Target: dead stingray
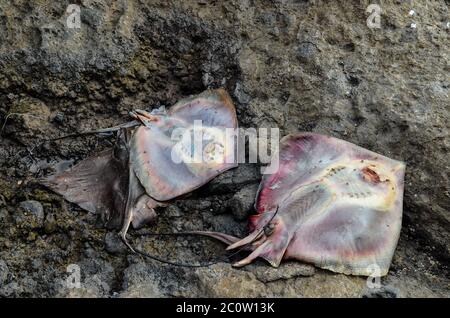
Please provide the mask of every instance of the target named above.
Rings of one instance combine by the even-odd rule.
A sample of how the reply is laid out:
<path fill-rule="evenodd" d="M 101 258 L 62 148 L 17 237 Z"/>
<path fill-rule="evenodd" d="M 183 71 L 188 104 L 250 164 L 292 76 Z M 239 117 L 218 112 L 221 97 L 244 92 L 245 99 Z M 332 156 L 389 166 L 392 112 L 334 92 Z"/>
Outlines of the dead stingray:
<path fill-rule="evenodd" d="M 235 108 L 228 94 L 222 89 L 206 91 L 199 95 L 179 101 L 167 111 L 161 108 L 150 113 L 139 109 L 131 113 L 138 120 L 109 129 L 103 129 L 96 132 L 119 131 L 118 139 L 113 149 L 103 151 L 82 161 L 67 171 L 42 179 L 41 183 L 60 194 L 67 200 L 76 204 L 88 211 L 101 214 L 108 228 L 121 227 L 120 234 L 125 243 L 127 231 L 131 223 L 134 228 L 138 228 L 156 218 L 155 207 L 166 205 L 168 201 L 194 190 L 224 171 L 237 166 L 232 157 L 234 152 L 234 140 L 226 140 L 225 128 L 238 128 Z M 195 133 L 194 125 L 201 123 L 201 144 L 195 144 L 190 137 Z M 203 156 L 213 156 L 212 160 L 205 160 Z M 178 138 L 173 138 L 178 130 Z"/>
<path fill-rule="evenodd" d="M 299 133 L 285 137 L 281 140 L 279 155 L 280 164 L 277 172 L 263 177 L 257 195 L 255 207 L 258 214 L 250 218 L 250 234 L 242 240 L 224 234 L 209 232 L 203 233 L 230 244 L 227 249 L 244 248 L 252 250 L 251 255 L 233 265 L 242 266 L 248 264 L 258 257 L 264 258 L 274 267 L 278 267 L 282 259 L 295 259 L 312 263 L 319 267 L 340 273 L 370 276 L 377 271 L 380 277 L 387 274 L 399 236 L 402 216 L 403 187 L 405 167 L 404 163 L 383 156 L 342 140 L 313 133 Z"/>

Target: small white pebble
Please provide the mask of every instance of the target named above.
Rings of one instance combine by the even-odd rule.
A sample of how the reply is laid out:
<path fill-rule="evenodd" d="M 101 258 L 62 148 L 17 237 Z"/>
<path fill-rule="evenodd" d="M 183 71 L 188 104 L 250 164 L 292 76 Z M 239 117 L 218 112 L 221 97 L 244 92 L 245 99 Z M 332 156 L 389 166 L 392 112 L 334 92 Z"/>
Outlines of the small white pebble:
<path fill-rule="evenodd" d="M 16 183 L 19 185 L 20 185 L 24 182 L 21 180 L 20 180 Z"/>
<path fill-rule="evenodd" d="M 415 29 L 417 25 L 415 24 L 417 23 L 411 23 L 410 27 L 414 29 Z"/>
<path fill-rule="evenodd" d="M 415 15 L 415 11 L 414 10 L 410 10 L 408 14 L 410 16 L 411 16 Z"/>
<path fill-rule="evenodd" d="M 446 24 L 446 28 L 449 29 L 450 29 L 450 22 L 447 22 Z"/>

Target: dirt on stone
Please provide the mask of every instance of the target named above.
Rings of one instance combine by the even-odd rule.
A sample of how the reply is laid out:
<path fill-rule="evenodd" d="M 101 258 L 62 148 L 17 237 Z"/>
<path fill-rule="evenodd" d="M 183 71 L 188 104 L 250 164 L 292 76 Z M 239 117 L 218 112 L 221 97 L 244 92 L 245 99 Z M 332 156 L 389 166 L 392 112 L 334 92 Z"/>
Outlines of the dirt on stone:
<path fill-rule="evenodd" d="M 168 1 L 96 0 L 80 1 L 80 28 L 67 26 L 69 1 L 35 1 L 0 1 L 0 270 L 0 297 L 226 297 L 230 296 L 245 297 L 449 297 L 450 223 L 450 170 L 448 156 L 450 147 L 449 50 L 449 2 L 391 1 L 381 3 L 380 28 L 369 28 L 367 22 L 369 1 L 298 1 L 294 0 Z M 236 106 L 240 127 L 279 127 L 281 136 L 298 131 L 312 131 L 344 139 L 407 164 L 402 232 L 389 274 L 381 280 L 382 288 L 369 288 L 365 278 L 336 274 L 297 262 L 285 262 L 277 271 L 261 260 L 243 269 L 234 269 L 226 261 L 204 268 L 183 268 L 158 263 L 129 253 L 111 232 L 103 228 L 97 216 L 86 212 L 36 183 L 36 179 L 51 172 L 56 163 L 61 169 L 113 144 L 114 136 L 93 136 L 55 141 L 45 140 L 72 133 L 115 125 L 129 120 L 128 111 L 135 108 L 152 109 L 163 105 L 170 106 L 180 98 L 221 86 L 230 93 Z M 244 164 L 219 176 L 208 184 L 158 212 L 158 221 L 145 229 L 154 232 L 172 232 L 184 230 L 214 230 L 242 237 L 246 231 L 246 215 L 253 213 L 249 200 L 261 179 L 258 165 Z M 186 263 L 203 262 L 223 256 L 225 246 L 212 240 L 196 237 L 151 237 L 131 231 L 131 238 L 138 247 L 163 258 Z M 81 275 L 81 288 L 70 288 L 66 282 L 71 264 L 79 267 Z"/>

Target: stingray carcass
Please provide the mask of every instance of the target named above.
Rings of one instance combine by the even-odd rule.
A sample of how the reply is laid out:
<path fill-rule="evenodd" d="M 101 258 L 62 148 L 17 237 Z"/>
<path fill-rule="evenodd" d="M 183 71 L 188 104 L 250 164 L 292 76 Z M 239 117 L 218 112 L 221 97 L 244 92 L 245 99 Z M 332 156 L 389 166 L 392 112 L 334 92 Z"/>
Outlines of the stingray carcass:
<path fill-rule="evenodd" d="M 154 110 L 150 113 L 140 110 L 133 111 L 132 116 L 137 120 L 120 126 L 117 141 L 114 148 L 103 151 L 82 161 L 67 171 L 43 179 L 41 183 L 60 194 L 67 200 L 77 204 L 83 209 L 102 215 L 106 226 L 110 228 L 121 227 L 120 235 L 126 243 L 125 237 L 130 224 L 137 229 L 156 217 L 155 208 L 164 205 L 170 200 L 194 190 L 224 171 L 237 165 L 234 159 L 234 140 L 225 133 L 227 128 L 237 128 L 237 120 L 234 106 L 228 94 L 222 89 L 206 91 L 199 95 L 179 101 L 167 111 L 163 109 Z"/>
<path fill-rule="evenodd" d="M 279 167 L 276 173 L 264 176 L 259 188 L 255 205 L 257 214 L 250 218 L 250 234 L 242 240 L 227 235 L 216 233 L 204 233 L 230 244 L 227 249 L 243 248 L 252 250 L 250 255 L 235 264 L 235 266 L 245 266 L 258 257 L 263 258 L 276 268 L 283 259 L 295 259 L 312 263 L 319 267 L 346 274 L 371 276 L 376 271 L 382 276 L 387 274 L 399 236 L 402 216 L 403 184 L 405 168 L 404 163 L 383 156 L 342 140 L 313 133 L 299 133 L 286 136 L 281 140 L 279 154 Z"/>

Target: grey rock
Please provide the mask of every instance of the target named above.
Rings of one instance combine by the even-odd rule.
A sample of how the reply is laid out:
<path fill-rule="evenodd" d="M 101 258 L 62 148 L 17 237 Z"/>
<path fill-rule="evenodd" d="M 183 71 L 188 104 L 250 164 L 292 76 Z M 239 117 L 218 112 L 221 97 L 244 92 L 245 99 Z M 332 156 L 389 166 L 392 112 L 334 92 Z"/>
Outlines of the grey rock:
<path fill-rule="evenodd" d="M 196 210 L 202 211 L 207 210 L 211 207 L 211 203 L 210 201 L 206 199 L 198 200 L 187 199 L 179 202 L 179 203 L 183 208 L 184 211 L 187 212 L 191 211 L 195 209 Z M 178 212 L 170 212 L 170 210 L 175 208 L 172 208 L 168 207 L 169 211 L 169 213 L 172 213 L 179 214 L 179 210 Z"/>
<path fill-rule="evenodd" d="M 8 278 L 9 270 L 7 265 L 5 261 L 0 259 L 0 288 L 5 284 Z"/>
<path fill-rule="evenodd" d="M 15 215 L 16 221 L 21 227 L 27 228 L 34 229 L 43 227 L 44 221 L 45 216 L 43 207 L 41 203 L 37 201 L 31 200 L 26 201 L 22 201 L 19 205 L 21 209 L 17 215 Z"/>
<path fill-rule="evenodd" d="M 122 288 L 123 290 L 119 297 L 159 297 L 164 296 L 159 284 L 161 278 L 158 274 L 158 270 L 156 269 L 150 264 L 143 262 L 139 262 L 134 264 L 133 264 L 126 268 L 123 275 L 123 284 Z"/>
<path fill-rule="evenodd" d="M 170 205 L 164 210 L 164 214 L 168 216 L 170 218 L 177 218 L 183 216 L 183 212 L 182 211 L 178 206 L 174 205 Z"/>
<path fill-rule="evenodd" d="M 234 96 L 235 96 L 239 103 L 243 104 L 247 104 L 250 102 L 251 98 L 245 91 L 241 83 L 237 82 L 236 85 L 234 92 Z"/>
<path fill-rule="evenodd" d="M 206 186 L 207 191 L 212 194 L 233 193 L 245 186 L 251 184 L 259 183 L 260 179 L 260 174 L 259 167 L 253 164 L 240 164 L 237 168 L 229 170 L 210 181 Z"/>
<path fill-rule="evenodd" d="M 16 282 L 14 281 L 0 287 L 0 296 L 3 297 L 13 297 L 19 295 L 23 293 L 23 288 Z"/>
<path fill-rule="evenodd" d="M 31 261 L 31 265 L 34 270 L 40 270 L 38 269 L 42 268 L 43 263 L 42 262 L 40 259 L 35 259 Z"/>
<path fill-rule="evenodd" d="M 282 279 L 285 280 L 301 276 L 305 277 L 314 275 L 315 271 L 314 267 L 311 265 L 301 263 L 299 262 L 290 261 L 282 263 L 278 268 L 271 267 L 267 264 L 257 264 L 249 266 L 246 270 L 250 271 L 256 276 L 259 281 L 266 283 L 271 282 Z"/>
<path fill-rule="evenodd" d="M 225 87 L 235 103 L 240 127 L 279 127 L 281 136 L 301 130 L 335 136 L 407 163 L 402 232 L 390 272 L 381 282 L 399 297 L 448 297 L 450 246 L 450 206 L 448 101 L 449 91 L 447 52 L 448 32 L 440 21 L 448 21 L 446 1 L 414 2 L 414 10 L 428 15 L 418 15 L 417 28 L 410 28 L 412 19 L 398 2 L 384 2 L 381 30 L 372 30 L 363 23 L 361 5 L 351 2 L 329 2 L 326 7 L 314 1 L 272 1 L 274 5 L 238 0 L 209 2 L 203 6 L 196 2 L 136 1 L 116 1 L 113 7 L 107 0 L 81 1 L 81 29 L 67 28 L 66 2 L 46 0 L 42 2 L 27 2 L 26 8 L 15 0 L 0 5 L 0 24 L 8 25 L 0 33 L 0 119 L 2 126 L 7 113 L 14 113 L 7 120 L 0 139 L 0 257 L 8 266 L 8 279 L 0 288 L 0 297 L 64 297 L 158 296 L 191 297 L 203 296 L 270 297 L 360 297 L 367 294 L 365 278 L 340 275 L 316 269 L 314 275 L 306 277 L 301 269 L 273 269 L 262 261 L 255 264 L 258 268 L 233 269 L 227 262 L 200 269 L 175 268 L 116 251 L 112 235 L 105 241 L 105 230 L 95 227 L 97 216 L 80 210 L 57 195 L 31 184 L 30 180 L 51 173 L 49 166 L 63 159 L 79 160 L 93 154 L 96 148 L 107 149 L 114 138 L 92 136 L 49 143 L 44 140 L 80 131 L 117 125 L 126 121 L 129 109 L 173 104 L 180 99 L 208 88 Z M 244 211 L 250 200 L 239 197 L 241 190 L 259 184 L 261 177 L 259 166 L 242 164 L 238 168 L 228 171 L 186 197 L 174 201 L 179 209 L 158 210 L 158 221 L 147 228 L 149 232 L 170 232 L 186 229 L 217 230 L 241 237 L 246 234 L 246 216 L 223 213 L 230 199 Z M 224 255 L 224 244 L 198 237 L 138 238 L 134 239 L 144 250 L 181 262 L 200 262 Z M 69 290 L 65 287 L 65 267 L 72 262 L 80 263 L 83 279 L 82 288 Z M 38 198 L 45 208 L 44 229 L 40 218 L 17 205 L 25 198 Z M 374 295 L 393 296 L 391 292 L 381 291 Z"/>
<path fill-rule="evenodd" d="M 247 224 L 247 220 L 239 222 L 236 222 L 234 217 L 229 214 L 222 214 L 218 215 L 215 215 L 212 217 L 207 216 L 203 223 L 207 224 L 212 230 L 216 231 L 229 234 L 238 237 L 243 237 L 246 233 Z"/>
<path fill-rule="evenodd" d="M 296 47 L 295 48 L 295 53 L 297 58 L 302 61 L 306 61 L 312 57 L 313 57 L 317 50 L 317 49 L 314 43 L 310 42 L 302 42 Z"/>
<path fill-rule="evenodd" d="M 56 294 L 57 297 L 67 297 L 71 298 L 86 297 L 106 297 L 110 295 L 115 276 L 114 269 L 110 263 L 99 258 L 91 256 L 90 258 L 86 258 L 75 264 L 73 264 L 78 266 L 80 275 L 80 288 L 74 288 L 66 283 L 66 278 L 59 281 L 56 285 L 57 289 Z M 71 273 L 67 273 L 63 277 L 68 275 Z"/>
<path fill-rule="evenodd" d="M 62 124 L 64 120 L 64 114 L 62 113 L 58 113 L 53 117 L 52 121 L 56 123 L 57 124 Z"/>
<path fill-rule="evenodd" d="M 57 229 L 58 226 L 56 218 L 54 214 L 52 213 L 50 213 L 46 215 L 44 225 L 44 229 L 45 233 L 49 234 L 54 233 Z"/>
<path fill-rule="evenodd" d="M 108 253 L 114 254 L 123 253 L 127 251 L 127 248 L 120 238 L 118 234 L 114 232 L 107 232 L 105 235 L 105 248 Z"/>
<path fill-rule="evenodd" d="M 33 215 L 41 222 L 43 221 L 45 216 L 42 204 L 40 202 L 33 200 L 27 200 L 29 201 L 24 201 L 20 203 L 20 207 L 27 213 L 31 213 Z"/>
<path fill-rule="evenodd" d="M 240 295 L 246 295 L 246 297 L 263 297 L 265 294 L 265 290 L 264 286 L 252 273 L 244 271 L 234 270 L 229 264 L 217 264 L 207 268 L 200 268 L 196 270 L 196 275 L 198 278 L 199 289 L 201 293 L 196 295 L 198 298 L 199 296 L 206 297 L 237 297 Z"/>
<path fill-rule="evenodd" d="M 231 212 L 235 219 L 241 221 L 246 219 L 250 214 L 253 208 L 255 201 L 257 190 L 259 186 L 258 184 L 253 184 L 244 187 L 236 193 L 234 195 L 227 203 L 227 209 Z"/>
<path fill-rule="evenodd" d="M 9 216 L 9 214 L 7 210 L 8 209 L 1 208 L 0 211 L 0 226 L 1 228 L 3 224 L 4 226 L 8 220 Z"/>
<path fill-rule="evenodd" d="M 365 298 L 397 298 L 398 296 L 398 292 L 396 289 L 388 287 L 389 286 L 383 286 L 379 288 L 367 288 L 367 290 L 363 293 L 362 297 Z"/>

